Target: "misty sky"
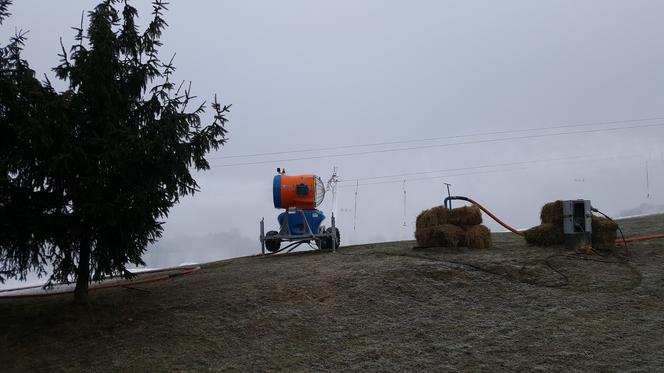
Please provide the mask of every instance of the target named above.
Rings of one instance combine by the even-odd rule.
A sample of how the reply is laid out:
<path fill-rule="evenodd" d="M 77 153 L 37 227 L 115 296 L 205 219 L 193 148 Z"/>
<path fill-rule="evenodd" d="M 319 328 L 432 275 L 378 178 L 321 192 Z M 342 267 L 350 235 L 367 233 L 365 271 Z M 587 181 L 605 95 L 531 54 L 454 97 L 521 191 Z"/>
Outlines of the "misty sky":
<path fill-rule="evenodd" d="M 196 196 L 184 198 L 169 216 L 163 241 L 149 251 L 148 265 L 171 265 L 186 261 L 205 261 L 259 252 L 258 223 L 263 216 L 269 229 L 277 229 L 277 211 L 272 206 L 271 186 L 276 167 L 285 167 L 290 174 L 315 173 L 327 180 L 336 165 L 341 178 L 349 181 L 339 184 L 339 216 L 342 244 L 412 239 L 417 212 L 442 202 L 444 181 L 451 183 L 453 194 L 472 196 L 518 228 L 537 225 L 540 206 L 551 199 L 590 198 L 595 206 L 613 215 L 642 204 L 664 205 L 664 127 L 658 126 L 560 136 L 563 132 L 664 124 L 664 1 L 345 1 L 172 1 L 166 18 L 170 26 L 164 35 L 163 60 L 176 53 L 177 79 L 192 81 L 194 94 L 208 101 L 217 93 L 223 103 L 231 104 L 228 144 L 211 156 L 212 169 L 197 176 L 202 189 Z M 17 0 L 0 34 L 4 43 L 16 27 L 31 30 L 24 55 L 38 73 L 55 77 L 50 69 L 58 63 L 59 37 L 69 46 L 83 10 L 90 10 L 96 2 L 77 0 L 57 1 Z M 225 158 L 229 156 L 484 133 L 488 132 L 652 118 L 662 119 L 408 143 L 266 156 Z M 279 161 L 285 159 L 527 136 L 539 137 L 307 160 Z M 354 223 L 355 185 L 353 179 L 531 161 L 541 162 L 358 181 L 357 219 Z M 150 19 L 148 1 L 132 1 L 141 11 L 142 26 Z M 406 181 L 406 224 L 404 228 L 403 179 L 428 178 Z M 222 165 L 268 161 L 264 164 L 237 166 Z M 646 187 L 646 160 L 649 168 L 649 191 Z M 329 197 L 322 208 L 329 215 Z M 486 224 L 495 231 L 500 228 L 491 221 Z"/>

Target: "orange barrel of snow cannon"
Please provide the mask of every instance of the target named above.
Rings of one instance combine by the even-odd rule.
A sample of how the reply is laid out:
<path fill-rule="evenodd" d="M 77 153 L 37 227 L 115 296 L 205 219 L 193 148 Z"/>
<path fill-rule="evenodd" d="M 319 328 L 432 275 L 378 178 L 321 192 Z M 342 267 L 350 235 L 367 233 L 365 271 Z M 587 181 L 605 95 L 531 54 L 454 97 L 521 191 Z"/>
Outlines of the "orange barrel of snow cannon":
<path fill-rule="evenodd" d="M 299 208 L 305 210 L 311 210 L 315 209 L 322 203 L 325 193 L 325 188 L 321 179 L 315 175 L 299 175 L 293 176 L 281 174 L 275 176 L 273 180 L 273 200 L 275 208 Z"/>

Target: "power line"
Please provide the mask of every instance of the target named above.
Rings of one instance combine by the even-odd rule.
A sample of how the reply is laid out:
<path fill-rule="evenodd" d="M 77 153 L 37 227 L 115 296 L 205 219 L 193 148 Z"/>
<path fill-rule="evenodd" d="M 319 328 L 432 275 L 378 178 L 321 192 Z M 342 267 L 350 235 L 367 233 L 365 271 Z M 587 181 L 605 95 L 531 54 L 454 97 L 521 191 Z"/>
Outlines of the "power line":
<path fill-rule="evenodd" d="M 380 184 L 397 183 L 407 181 L 412 181 L 436 179 L 448 177 L 485 174 L 526 169 L 528 164 L 533 164 L 537 163 L 584 159 L 589 160 L 601 160 L 618 158 L 637 157 L 639 155 L 619 155 L 617 156 L 596 157 L 588 156 L 577 156 L 526 161 L 512 162 L 484 165 L 438 170 L 417 172 L 401 174 L 385 175 L 372 177 L 352 179 L 342 180 L 339 182 L 355 182 L 355 186 L 375 185 Z M 485 168 L 500 167 L 506 166 L 524 166 L 506 170 L 502 169 L 454 174 L 450 174 L 416 178 L 402 178 L 402 176 L 415 175 L 419 175 L 431 173 L 470 170 Z M 372 180 L 392 177 L 400 177 L 400 179 L 358 184 L 360 180 Z M 349 185 L 342 185 L 341 188 L 350 187 Z"/>
<path fill-rule="evenodd" d="M 428 177 L 412 178 L 393 180 L 374 182 L 360 184 L 356 184 L 355 187 L 385 184 L 403 183 L 404 180 L 409 182 L 416 181 L 429 180 L 445 178 L 461 176 L 476 175 L 508 172 L 522 170 L 526 169 L 528 167 L 516 167 L 518 168 L 507 169 L 493 170 L 462 173 L 442 175 Z M 353 185 L 343 185 L 339 188 L 344 188 L 353 187 Z"/>
<path fill-rule="evenodd" d="M 468 170 L 477 169 L 498 167 L 519 165 L 566 160 L 577 160 L 592 157 L 590 156 L 570 156 L 568 157 L 564 157 L 548 159 L 543 159 L 523 161 L 519 161 L 475 166 L 444 169 L 403 173 L 378 176 L 366 177 L 354 179 L 343 179 L 338 182 L 352 182 L 358 180 L 360 181 L 365 180 L 371 180 L 395 177 L 419 175 L 442 172 L 448 172 Z"/>
<path fill-rule="evenodd" d="M 555 137 L 568 135 L 594 133 L 607 132 L 632 129 L 660 127 L 664 126 L 664 123 L 650 124 L 631 126 L 597 129 L 562 132 L 554 133 L 517 136 L 494 139 L 477 140 L 462 142 L 409 147 L 357 152 L 303 157 L 247 162 L 216 165 L 211 165 L 211 168 L 219 168 L 267 164 L 271 164 L 283 162 L 344 157 L 373 154 L 415 150 L 438 148 L 462 145 L 478 144 L 527 139 L 546 137 Z"/>
<path fill-rule="evenodd" d="M 581 127 L 627 123 L 651 121 L 664 119 L 664 117 L 656 117 L 652 118 L 646 118 L 626 120 L 594 122 L 590 122 L 577 124 L 560 125 L 543 127 L 533 127 L 522 129 L 481 132 L 469 134 L 423 138 L 407 140 L 391 141 L 348 145 L 334 146 L 319 148 L 313 148 L 293 150 L 269 152 L 248 154 L 232 155 L 217 157 L 211 157 L 207 159 L 214 160 L 254 157 L 276 155 L 322 151 L 346 149 L 364 147 L 392 145 L 429 141 L 447 140 L 470 137 L 497 135 L 557 129 L 566 128 Z"/>

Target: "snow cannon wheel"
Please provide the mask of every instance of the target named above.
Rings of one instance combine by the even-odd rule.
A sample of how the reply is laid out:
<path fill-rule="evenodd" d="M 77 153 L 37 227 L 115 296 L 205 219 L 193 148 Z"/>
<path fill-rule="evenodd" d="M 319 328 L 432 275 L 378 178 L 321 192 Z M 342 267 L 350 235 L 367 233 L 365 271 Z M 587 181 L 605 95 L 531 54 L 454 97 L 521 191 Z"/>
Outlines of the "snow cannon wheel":
<path fill-rule="evenodd" d="M 265 245 L 266 249 L 270 252 L 277 252 L 280 248 L 281 241 L 279 238 L 273 237 L 278 235 L 278 231 L 268 231 L 265 236 Z"/>

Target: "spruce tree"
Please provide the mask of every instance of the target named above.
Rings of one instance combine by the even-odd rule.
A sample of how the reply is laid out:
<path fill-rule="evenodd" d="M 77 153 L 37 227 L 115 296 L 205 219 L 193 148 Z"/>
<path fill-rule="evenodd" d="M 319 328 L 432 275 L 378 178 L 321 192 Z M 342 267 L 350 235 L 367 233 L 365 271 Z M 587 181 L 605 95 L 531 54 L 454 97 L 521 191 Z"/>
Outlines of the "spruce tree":
<path fill-rule="evenodd" d="M 126 1 L 105 0 L 88 13 L 88 28 L 76 27 L 75 44 L 68 50 L 62 47 L 61 64 L 54 69 L 57 77 L 69 83 L 66 91 L 57 94 L 48 82 L 41 85 L 45 102 L 27 101 L 24 105 L 46 115 L 42 109 L 50 105 L 55 111 L 56 118 L 34 118 L 34 124 L 16 120 L 16 128 L 25 127 L 49 144 L 56 141 L 44 150 L 11 158 L 3 156 L 2 161 L 7 163 L 4 183 L 13 188 L 19 179 L 27 194 L 42 193 L 44 201 L 29 202 L 26 220 L 36 217 L 35 223 L 28 224 L 25 236 L 13 240 L 0 238 L 0 258 L 5 276 L 20 275 L 28 268 L 42 270 L 45 263 L 53 263 L 52 281 L 76 281 L 75 302 L 86 303 L 89 281 L 100 281 L 109 276 L 132 277 L 126 268 L 128 264 L 144 265 L 141 257 L 147 247 L 161 236 L 163 220 L 182 196 L 193 194 L 199 189 L 191 171 L 210 169 L 205 155 L 225 144 L 228 107 L 213 101 L 214 116 L 212 122 L 204 126 L 201 119 L 206 103 L 190 108 L 193 98 L 189 85 L 176 85 L 171 81 L 174 70 L 172 60 L 165 63 L 159 59 L 160 36 L 167 25 L 163 17 L 167 4 L 161 0 L 153 1 L 152 19 L 142 33 L 136 25 L 137 10 Z M 14 136 L 10 139 L 16 147 L 32 148 L 31 140 Z M 15 204 L 16 193 L 0 191 L 1 197 L 10 206 Z M 14 214 L 3 205 L 3 225 Z M 15 167 L 23 162 L 37 167 L 38 171 Z"/>
<path fill-rule="evenodd" d="M 49 252 L 56 243 L 66 246 L 70 243 L 63 243 L 67 210 L 65 192 L 53 178 L 59 160 L 55 155 L 62 153 L 66 146 L 69 126 L 66 120 L 67 103 L 66 96 L 56 93 L 47 81 L 44 85 L 38 80 L 26 61 L 21 58 L 21 52 L 26 39 L 26 33 L 19 30 L 6 46 L 0 45 L 0 281 L 9 278 L 25 279 L 29 270 L 43 275 Z M 0 0 L 0 26 L 9 14 L 10 0 Z"/>

